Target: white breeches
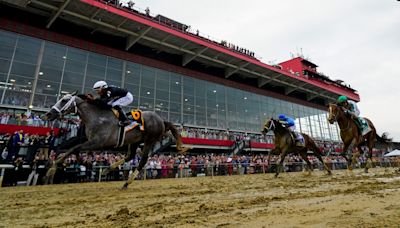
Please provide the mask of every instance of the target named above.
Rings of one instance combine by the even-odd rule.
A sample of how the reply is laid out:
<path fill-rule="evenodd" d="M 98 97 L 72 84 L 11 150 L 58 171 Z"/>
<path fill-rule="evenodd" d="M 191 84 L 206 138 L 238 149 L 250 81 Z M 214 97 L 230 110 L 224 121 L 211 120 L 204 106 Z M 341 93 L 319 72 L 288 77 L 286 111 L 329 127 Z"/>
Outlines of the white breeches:
<path fill-rule="evenodd" d="M 125 97 L 122 97 L 114 101 L 110 101 L 108 104 L 112 106 L 112 107 L 117 106 L 127 106 L 131 103 L 133 102 L 133 96 L 129 91 Z"/>

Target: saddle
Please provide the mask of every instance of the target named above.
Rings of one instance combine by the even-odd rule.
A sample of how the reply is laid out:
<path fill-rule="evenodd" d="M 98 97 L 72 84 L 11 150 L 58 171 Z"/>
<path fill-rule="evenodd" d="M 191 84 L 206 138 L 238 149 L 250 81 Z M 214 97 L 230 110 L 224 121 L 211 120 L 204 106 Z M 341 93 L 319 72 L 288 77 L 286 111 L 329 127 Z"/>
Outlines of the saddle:
<path fill-rule="evenodd" d="M 370 132 L 372 130 L 368 123 L 368 122 L 365 118 L 361 117 L 356 118 L 358 119 L 353 119 L 353 120 L 355 123 L 358 129 L 359 133 L 363 136 L 364 136 Z"/>
<path fill-rule="evenodd" d="M 303 147 L 305 147 L 305 142 L 304 138 L 302 134 L 298 132 L 292 132 L 291 136 L 293 141 L 294 141 L 296 146 Z"/>
<path fill-rule="evenodd" d="M 129 125 L 125 126 L 125 132 L 127 132 L 133 129 L 138 126 L 140 126 L 140 130 L 143 131 L 144 131 L 144 119 L 142 115 L 142 111 L 138 109 L 134 109 L 127 113 L 126 114 L 129 121 L 130 119 L 131 123 Z M 113 108 L 111 109 L 117 119 L 119 119 L 119 111 Z"/>
<path fill-rule="evenodd" d="M 117 143 L 115 147 L 121 147 L 124 145 L 125 137 L 126 133 L 130 131 L 139 126 L 141 131 L 144 131 L 144 119 L 142 115 L 142 111 L 140 110 L 132 110 L 126 114 L 129 121 L 130 120 L 131 121 L 129 125 L 123 127 L 122 125 L 119 129 Z M 119 119 L 119 113 L 117 110 L 113 109 L 112 110 L 117 119 Z"/>

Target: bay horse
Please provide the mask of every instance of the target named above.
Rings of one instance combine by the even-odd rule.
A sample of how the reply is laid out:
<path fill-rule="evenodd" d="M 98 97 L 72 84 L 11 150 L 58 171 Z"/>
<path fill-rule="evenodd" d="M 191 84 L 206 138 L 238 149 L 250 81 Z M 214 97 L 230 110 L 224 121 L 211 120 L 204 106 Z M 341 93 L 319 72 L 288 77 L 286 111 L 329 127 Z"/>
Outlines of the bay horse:
<path fill-rule="evenodd" d="M 345 113 L 345 108 L 335 103 L 329 103 L 329 113 L 328 120 L 330 124 L 338 123 L 340 130 L 340 135 L 342 140 L 344 144 L 343 153 L 346 160 L 347 160 L 348 170 L 352 170 L 352 163 L 355 162 L 355 158 L 353 156 L 353 150 L 356 146 L 361 153 L 363 151 L 362 146 L 368 146 L 367 159 L 367 163 L 365 167 L 365 173 L 368 173 L 368 169 L 372 166 L 372 151 L 375 145 L 376 140 L 383 144 L 389 143 L 385 137 L 381 137 L 377 135 L 376 130 L 372 122 L 367 118 L 363 118 L 367 121 L 371 131 L 363 136 L 360 132 L 355 122 L 351 117 Z"/>
<path fill-rule="evenodd" d="M 323 160 L 321 152 L 311 137 L 306 134 L 301 133 L 304 139 L 305 145 L 303 146 L 297 146 L 292 136 L 290 131 L 285 127 L 277 120 L 270 118 L 264 125 L 262 132 L 264 135 L 268 132 L 273 130 L 275 137 L 274 145 L 275 143 L 275 148 L 273 152 L 279 154 L 279 158 L 277 162 L 277 166 L 276 170 L 275 177 L 278 177 L 279 173 L 279 168 L 283 167 L 283 163 L 285 158 L 287 154 L 292 153 L 300 155 L 305 162 L 307 163 L 309 172 L 313 170 L 312 163 L 308 160 L 307 155 L 308 151 L 312 151 L 313 153 L 323 165 L 328 174 L 331 175 L 331 170 L 327 166 Z"/>
<path fill-rule="evenodd" d="M 97 105 L 85 95 L 78 95 L 74 94 L 68 94 L 63 97 L 52 107 L 50 111 L 46 113 L 45 119 L 49 120 L 53 120 L 57 118 L 61 115 L 72 114 L 77 114 L 81 119 L 85 126 L 85 132 L 88 140 L 71 148 L 55 161 L 53 165 L 47 172 L 46 178 L 52 180 L 57 169 L 57 165 L 62 164 L 67 157 L 72 154 L 77 154 L 82 150 L 96 150 L 117 145 L 119 129 L 118 120 L 114 114 L 110 109 L 106 109 Z M 144 132 L 137 127 L 127 132 L 123 144 L 128 146 L 128 152 L 126 158 L 121 160 L 110 167 L 112 169 L 125 162 L 133 159 L 136 153 L 137 147 L 144 142 L 143 153 L 140 162 L 137 168 L 129 177 L 122 188 L 126 189 L 133 181 L 146 164 L 150 153 L 155 143 L 160 141 L 166 134 L 169 130 L 176 140 L 176 147 L 179 153 L 184 153 L 188 148 L 182 147 L 181 135 L 173 124 L 164 120 L 156 113 L 152 111 L 143 111 L 142 113 L 145 124 Z"/>

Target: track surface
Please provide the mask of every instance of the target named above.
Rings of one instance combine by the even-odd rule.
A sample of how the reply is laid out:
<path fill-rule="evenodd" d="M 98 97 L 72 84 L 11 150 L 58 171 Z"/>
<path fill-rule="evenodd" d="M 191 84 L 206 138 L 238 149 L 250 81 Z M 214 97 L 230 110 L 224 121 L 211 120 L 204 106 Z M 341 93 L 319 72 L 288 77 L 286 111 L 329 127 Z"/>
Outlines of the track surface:
<path fill-rule="evenodd" d="M 272 227 L 396 227 L 400 227 L 400 175 L 391 169 L 372 169 L 369 175 L 355 169 L 353 177 L 345 171 L 334 171 L 333 176 L 325 176 L 323 172 L 316 171 L 310 176 L 300 173 L 285 173 L 277 179 L 270 174 L 216 177 L 201 177 L 197 178 L 136 181 L 125 191 L 118 190 L 124 182 L 90 183 L 27 187 L 0 188 L 0 227 L 80 227 L 84 226 L 91 227 Z"/>

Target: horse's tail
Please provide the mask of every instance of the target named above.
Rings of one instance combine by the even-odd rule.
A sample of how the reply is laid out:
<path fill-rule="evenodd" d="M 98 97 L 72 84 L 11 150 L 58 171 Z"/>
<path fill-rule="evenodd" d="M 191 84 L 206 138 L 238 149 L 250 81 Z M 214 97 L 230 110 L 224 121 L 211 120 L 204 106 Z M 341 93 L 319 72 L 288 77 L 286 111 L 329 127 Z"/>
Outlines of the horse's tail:
<path fill-rule="evenodd" d="M 186 148 L 181 145 L 183 145 L 181 136 L 178 130 L 172 123 L 165 121 L 164 120 L 165 130 L 166 131 L 171 131 L 171 132 L 174 137 L 176 141 L 176 147 L 179 153 L 184 153 L 191 148 Z"/>

